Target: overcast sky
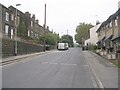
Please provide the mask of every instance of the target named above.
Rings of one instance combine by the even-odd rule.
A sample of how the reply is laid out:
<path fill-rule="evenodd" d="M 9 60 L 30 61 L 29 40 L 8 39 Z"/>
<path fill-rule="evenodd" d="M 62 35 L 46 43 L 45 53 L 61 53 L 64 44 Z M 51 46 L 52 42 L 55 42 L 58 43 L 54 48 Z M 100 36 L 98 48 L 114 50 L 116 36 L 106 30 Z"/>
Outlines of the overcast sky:
<path fill-rule="evenodd" d="M 60 35 L 67 34 L 67 29 L 68 31 L 68 33 L 73 36 L 75 35 L 75 31 L 77 24 L 78 26 L 80 22 L 92 23 L 91 24 L 95 25 L 96 20 L 99 20 L 101 22 L 105 21 L 111 14 L 115 13 L 118 9 L 118 1 L 120 1 L 120 0 L 0 0 L 0 3 L 6 6 L 6 7 L 11 6 L 9 5 L 15 6 L 15 4 L 20 4 L 22 5 L 17 8 L 23 12 L 29 11 L 31 14 L 35 14 L 37 19 L 39 20 L 39 24 L 42 25 L 43 25 L 44 21 L 44 5 L 46 2 L 47 8 L 47 26 L 51 27 L 50 28 L 50 30 L 52 30 L 60 34 Z"/>

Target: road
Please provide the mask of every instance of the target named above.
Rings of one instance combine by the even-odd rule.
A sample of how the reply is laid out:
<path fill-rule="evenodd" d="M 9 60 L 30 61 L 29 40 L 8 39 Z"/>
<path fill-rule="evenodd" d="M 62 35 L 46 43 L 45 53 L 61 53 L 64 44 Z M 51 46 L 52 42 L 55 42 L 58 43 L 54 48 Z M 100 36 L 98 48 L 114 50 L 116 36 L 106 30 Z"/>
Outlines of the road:
<path fill-rule="evenodd" d="M 83 51 L 79 48 L 71 48 L 71 49 L 64 51 L 53 51 L 50 53 L 45 54 L 36 56 L 37 57 L 32 57 L 25 59 L 20 62 L 4 66 L 2 69 L 2 82 L 3 88 L 105 88 L 117 88 L 118 86 L 118 71 L 116 67 L 115 66 L 96 55 L 87 51 Z"/>

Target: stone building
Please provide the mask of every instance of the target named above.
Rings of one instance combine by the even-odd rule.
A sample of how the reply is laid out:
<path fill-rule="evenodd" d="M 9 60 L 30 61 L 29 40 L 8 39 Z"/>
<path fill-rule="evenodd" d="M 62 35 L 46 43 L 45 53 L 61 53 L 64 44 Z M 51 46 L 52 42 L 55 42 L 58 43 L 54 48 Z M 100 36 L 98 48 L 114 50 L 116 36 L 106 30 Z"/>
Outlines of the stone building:
<path fill-rule="evenodd" d="M 0 4 L 0 13 L 1 11 L 0 16 L 1 20 L 0 18 L 1 21 L 0 22 L 1 25 L 0 26 L 1 30 L 0 28 L 1 31 L 0 32 L 2 35 L 1 34 L 2 38 L 13 39 L 14 39 L 15 27 L 15 21 L 14 23 L 15 19 L 15 14 L 10 10 L 4 6 L 5 5 Z"/>
<path fill-rule="evenodd" d="M 43 51 L 43 45 L 39 45 L 41 44 L 35 41 L 35 40 L 40 38 L 41 35 L 44 35 L 44 27 L 40 25 L 38 20 L 36 18 L 34 14 L 31 18 L 31 14 L 28 12 L 23 13 L 22 11 L 18 10 L 17 11 L 17 19 L 16 16 L 16 8 L 12 6 L 8 7 L 8 8 L 1 4 L 0 5 L 0 37 L 1 39 L 0 43 L 2 40 L 2 44 L 0 46 L 2 49 L 2 57 L 12 56 L 16 55 L 15 51 L 16 49 L 15 47 L 16 43 L 17 40 L 17 54 L 21 55 L 22 54 L 26 54 L 30 53 Z M 16 28 L 17 26 L 17 38 L 15 38 L 15 36 Z M 46 33 L 50 32 L 48 27 L 47 29 L 46 27 Z"/>
<path fill-rule="evenodd" d="M 103 51 L 104 49 L 104 51 L 108 53 L 106 54 L 111 54 L 115 56 L 114 54 L 117 54 L 115 53 L 120 52 L 120 9 L 118 9 L 118 11 L 111 15 L 107 20 L 103 22 L 101 26 L 99 27 L 97 31 L 96 31 L 98 35 L 98 39 L 99 41 L 98 46 L 100 46 Z"/>
<path fill-rule="evenodd" d="M 31 40 L 34 39 L 39 39 L 41 35 L 44 35 L 44 26 L 42 26 L 39 24 L 39 20 L 36 19 L 35 15 L 30 16 L 32 15 L 28 12 L 23 13 L 23 12 L 17 9 L 17 20 L 16 17 L 16 8 L 12 6 L 8 7 L 8 8 L 1 4 L 0 5 L 0 29 L 1 27 L 0 31 L 1 29 L 0 34 L 1 34 L 0 36 L 4 35 L 3 36 L 3 38 L 12 39 L 14 40 L 15 38 L 15 31 L 17 26 L 17 39 L 18 41 L 22 41 L 24 39 L 28 40 L 31 39 Z M 49 30 L 49 27 L 46 27 L 45 32 L 47 33 L 51 32 Z"/>

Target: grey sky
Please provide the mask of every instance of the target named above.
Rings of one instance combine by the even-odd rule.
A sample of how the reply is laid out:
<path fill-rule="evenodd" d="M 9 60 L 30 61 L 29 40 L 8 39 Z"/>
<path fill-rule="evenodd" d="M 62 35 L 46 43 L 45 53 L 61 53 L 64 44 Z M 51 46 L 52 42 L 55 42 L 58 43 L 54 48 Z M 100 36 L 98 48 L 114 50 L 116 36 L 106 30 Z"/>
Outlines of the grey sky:
<path fill-rule="evenodd" d="M 44 21 L 44 5 L 46 2 L 47 6 L 47 26 L 51 27 L 50 28 L 50 30 L 52 30 L 60 34 L 66 34 L 68 29 L 68 33 L 73 36 L 74 36 L 76 27 L 81 22 L 83 22 L 95 24 L 96 19 L 100 21 L 101 22 L 105 21 L 109 16 L 117 11 L 118 7 L 118 1 L 120 1 L 120 0 L 0 0 L 0 4 L 1 3 L 7 7 L 11 5 L 14 6 L 18 3 L 23 4 L 17 8 L 23 12 L 29 11 L 31 14 L 35 14 L 37 19 L 39 19 L 40 26 L 41 25 L 43 25 Z"/>

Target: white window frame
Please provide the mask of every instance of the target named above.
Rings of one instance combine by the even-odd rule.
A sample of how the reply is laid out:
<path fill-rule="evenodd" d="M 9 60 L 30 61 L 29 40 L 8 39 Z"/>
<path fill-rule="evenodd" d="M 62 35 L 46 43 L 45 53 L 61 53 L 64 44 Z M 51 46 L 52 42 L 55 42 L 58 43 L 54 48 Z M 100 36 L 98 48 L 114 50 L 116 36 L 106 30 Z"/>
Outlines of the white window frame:
<path fill-rule="evenodd" d="M 14 31 L 12 27 L 11 29 L 11 39 L 15 38 L 14 37 L 14 32 L 13 34 Z"/>
<path fill-rule="evenodd" d="M 112 28 L 112 20 L 110 23 L 110 28 Z"/>
<path fill-rule="evenodd" d="M 33 31 L 31 31 L 31 36 L 33 39 Z"/>
<path fill-rule="evenodd" d="M 116 18 L 115 21 L 115 26 L 118 26 L 118 23 Z"/>
<path fill-rule="evenodd" d="M 8 21 L 9 21 L 9 14 L 10 13 L 6 12 L 6 16 L 5 20 Z"/>
<path fill-rule="evenodd" d="M 30 30 L 28 30 L 28 38 L 30 35 Z"/>
<path fill-rule="evenodd" d="M 9 25 L 5 25 L 5 36 L 8 37 Z"/>
<path fill-rule="evenodd" d="M 31 21 L 31 27 L 33 27 L 33 21 Z"/>

